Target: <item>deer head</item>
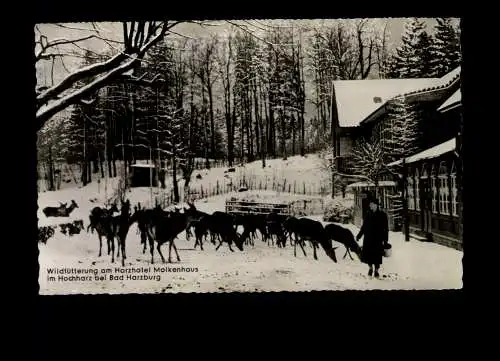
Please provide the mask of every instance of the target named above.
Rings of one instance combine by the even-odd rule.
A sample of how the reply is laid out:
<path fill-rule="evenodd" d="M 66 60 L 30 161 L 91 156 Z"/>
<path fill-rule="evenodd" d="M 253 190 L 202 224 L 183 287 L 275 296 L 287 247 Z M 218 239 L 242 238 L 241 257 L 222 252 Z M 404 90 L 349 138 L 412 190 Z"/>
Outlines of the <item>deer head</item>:
<path fill-rule="evenodd" d="M 196 210 L 196 208 L 192 202 L 188 201 L 189 202 L 186 202 L 191 210 Z"/>
<path fill-rule="evenodd" d="M 119 212 L 118 208 L 116 204 L 117 203 L 113 203 L 109 209 L 110 212 L 112 213 Z"/>

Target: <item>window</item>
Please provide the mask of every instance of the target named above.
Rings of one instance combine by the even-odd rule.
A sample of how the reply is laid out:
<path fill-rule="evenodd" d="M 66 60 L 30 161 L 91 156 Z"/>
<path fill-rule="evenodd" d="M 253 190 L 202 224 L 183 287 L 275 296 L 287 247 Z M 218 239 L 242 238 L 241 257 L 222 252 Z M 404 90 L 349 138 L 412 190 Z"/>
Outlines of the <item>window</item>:
<path fill-rule="evenodd" d="M 419 187 L 420 181 L 420 175 L 418 169 L 416 169 L 415 178 L 415 201 L 415 208 L 418 212 L 420 209 L 420 191 Z"/>
<path fill-rule="evenodd" d="M 419 178 L 423 179 L 427 179 L 428 177 L 428 173 L 427 168 L 425 164 L 423 164 L 422 167 L 421 173 L 421 177 Z"/>
<path fill-rule="evenodd" d="M 436 172 L 435 167 L 433 164 L 431 171 L 431 181 L 432 201 L 432 212 L 434 213 L 438 213 L 438 209 L 437 205 L 438 201 L 438 190 L 436 178 Z"/>
<path fill-rule="evenodd" d="M 457 206 L 458 200 L 458 194 L 457 190 L 456 177 L 455 165 L 453 162 L 452 166 L 450 179 L 451 183 L 451 198 L 452 200 L 451 205 L 452 215 L 454 216 L 458 216 Z"/>
<path fill-rule="evenodd" d="M 439 209 L 439 213 L 449 215 L 450 213 L 449 205 L 450 201 L 450 195 L 449 180 L 446 166 L 444 162 L 442 162 L 439 171 Z"/>
<path fill-rule="evenodd" d="M 384 188 L 383 191 L 383 200 L 384 206 L 386 210 L 389 210 L 390 206 L 389 199 L 388 191 L 390 191 L 386 188 Z"/>
<path fill-rule="evenodd" d="M 413 177 L 410 173 L 409 176 L 407 179 L 407 187 L 408 205 L 408 209 L 410 210 L 414 210 L 415 208 L 414 188 L 414 184 Z"/>

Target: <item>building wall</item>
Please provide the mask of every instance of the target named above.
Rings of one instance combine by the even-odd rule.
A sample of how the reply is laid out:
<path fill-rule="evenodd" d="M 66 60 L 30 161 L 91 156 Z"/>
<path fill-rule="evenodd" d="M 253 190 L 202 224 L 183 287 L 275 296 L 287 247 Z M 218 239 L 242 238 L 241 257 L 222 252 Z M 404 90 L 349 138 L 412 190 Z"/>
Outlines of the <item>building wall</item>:
<path fill-rule="evenodd" d="M 152 181 L 153 186 L 157 186 L 155 179 L 156 179 L 156 168 L 151 168 L 153 169 L 142 167 L 133 167 L 131 178 L 132 182 L 131 187 L 149 187 Z M 150 171 L 152 174 L 152 179 L 150 176 Z"/>
<path fill-rule="evenodd" d="M 461 205 L 457 197 L 456 172 L 453 153 L 448 153 L 439 157 L 429 160 L 412 163 L 409 167 L 408 177 L 408 192 L 409 220 L 410 226 L 415 232 L 431 241 L 448 246 L 452 243 L 461 244 L 459 233 L 459 209 Z M 424 182 L 428 184 L 427 193 L 423 189 Z M 452 246 L 458 249 L 459 245 Z"/>

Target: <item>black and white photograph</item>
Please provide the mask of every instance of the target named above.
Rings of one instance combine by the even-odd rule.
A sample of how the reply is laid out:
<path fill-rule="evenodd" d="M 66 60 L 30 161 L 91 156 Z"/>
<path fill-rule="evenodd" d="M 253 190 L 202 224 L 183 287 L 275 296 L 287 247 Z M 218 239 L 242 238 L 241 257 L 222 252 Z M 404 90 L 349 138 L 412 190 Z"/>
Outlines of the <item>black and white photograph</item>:
<path fill-rule="evenodd" d="M 117 22 L 43 23 L 34 25 L 36 92 L 39 289 L 40 295 L 338 291 L 355 290 L 438 290 L 461 289 L 463 285 L 463 173 L 462 158 L 463 116 L 461 96 L 461 26 L 459 18 L 341 18 L 335 19 L 142 20 Z"/>

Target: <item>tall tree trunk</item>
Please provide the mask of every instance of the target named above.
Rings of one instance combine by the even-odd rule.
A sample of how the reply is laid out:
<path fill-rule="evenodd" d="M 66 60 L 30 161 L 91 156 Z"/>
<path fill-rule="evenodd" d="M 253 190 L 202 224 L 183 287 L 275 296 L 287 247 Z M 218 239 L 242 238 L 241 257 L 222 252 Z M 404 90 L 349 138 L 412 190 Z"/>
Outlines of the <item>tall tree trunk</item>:
<path fill-rule="evenodd" d="M 264 108 L 263 110 L 265 118 L 265 124 L 264 121 L 261 125 L 261 143 L 262 159 L 263 167 L 265 167 L 265 159 L 267 155 L 268 147 L 268 128 L 269 118 L 267 109 L 267 105 L 266 94 L 262 88 L 262 84 L 259 83 L 259 86 L 261 98 L 261 106 L 262 104 Z M 263 120 L 263 117 L 261 116 L 260 120 Z"/>
<path fill-rule="evenodd" d="M 93 167 L 93 172 L 94 174 L 99 173 L 99 164 L 98 153 L 97 155 L 93 157 L 92 163 Z"/>
<path fill-rule="evenodd" d="M 180 199 L 179 197 L 179 193 L 177 177 L 177 166 L 176 147 L 174 146 L 171 148 L 173 149 L 172 162 L 172 170 L 173 174 L 172 177 L 174 196 L 174 201 L 175 203 L 179 203 Z"/>
<path fill-rule="evenodd" d="M 245 125 L 247 145 L 247 156 L 248 162 L 254 161 L 253 160 L 253 135 L 252 137 L 253 132 L 251 128 L 252 128 L 252 124 L 251 109 L 249 95 L 248 90 L 244 92 L 246 120 Z"/>
<path fill-rule="evenodd" d="M 228 146 L 228 155 L 230 164 L 233 165 L 234 161 L 234 155 L 235 157 L 234 150 L 235 137 L 236 123 L 236 112 L 235 107 L 233 101 L 232 115 L 232 121 L 229 145 Z M 233 99 L 234 101 L 234 92 L 233 94 Z"/>
<path fill-rule="evenodd" d="M 112 153 L 113 176 L 114 178 L 115 176 L 116 179 L 117 175 L 116 158 L 115 153 L 113 150 Z"/>
<path fill-rule="evenodd" d="M 55 190 L 54 173 L 54 169 L 52 153 L 52 148 L 53 147 L 49 146 L 48 158 L 49 166 L 49 191 L 53 191 Z M 84 185 L 86 184 L 85 182 Z"/>
<path fill-rule="evenodd" d="M 244 131 L 245 125 L 244 123 L 245 121 L 243 109 L 242 110 L 240 116 L 240 161 L 243 161 L 244 157 Z"/>
<path fill-rule="evenodd" d="M 210 163 L 209 146 L 207 117 L 206 110 L 203 115 L 203 119 L 204 137 L 204 147 L 205 167 L 206 169 L 210 169 Z"/>
<path fill-rule="evenodd" d="M 111 179 L 113 177 L 112 166 L 112 158 L 113 160 L 112 152 L 111 139 L 110 141 L 111 136 L 110 129 L 110 125 L 109 127 L 105 121 L 105 137 L 106 151 L 105 149 L 107 162 L 108 171 L 108 175 Z"/>
<path fill-rule="evenodd" d="M 269 98 L 269 120 L 268 129 L 269 127 L 268 134 L 268 154 L 271 154 L 272 158 L 276 157 L 276 135 L 275 128 L 274 107 L 274 98 L 270 93 Z"/>
<path fill-rule="evenodd" d="M 283 104 L 282 102 L 281 107 L 279 112 L 280 114 L 280 135 L 281 155 L 283 158 L 283 160 L 287 160 L 286 143 L 286 128 L 285 113 L 283 108 Z"/>
<path fill-rule="evenodd" d="M 260 140 L 261 134 L 260 128 L 261 130 L 261 124 L 260 103 L 258 98 L 257 87 L 257 81 L 255 80 L 254 79 L 252 88 L 253 98 L 254 107 L 255 121 L 255 132 L 256 148 L 256 152 L 257 156 L 261 155 L 261 147 Z"/>
<path fill-rule="evenodd" d="M 86 175 L 87 170 L 86 166 L 87 156 L 87 137 L 86 120 L 84 117 L 83 122 L 83 155 L 81 179 L 83 185 L 84 187 L 87 183 L 87 173 Z"/>
<path fill-rule="evenodd" d="M 210 169 L 209 152 L 209 143 L 208 134 L 207 109 L 206 102 L 207 104 L 205 93 L 205 89 L 202 85 L 202 114 L 203 119 L 204 137 L 204 149 L 205 165 L 206 169 Z M 202 80 L 202 84 L 203 84 L 203 78 Z"/>
<path fill-rule="evenodd" d="M 226 135 L 227 133 L 227 156 L 230 168 L 231 166 L 232 168 L 232 162 L 233 160 L 231 155 L 232 149 L 232 141 L 231 137 L 232 133 L 232 126 L 230 98 L 230 94 L 229 94 L 227 86 L 225 85 L 224 93 L 225 109 Z"/>
<path fill-rule="evenodd" d="M 300 154 L 301 156 L 305 156 L 305 128 L 304 113 L 305 111 L 303 106 L 302 108 L 299 116 L 300 126 Z"/>
<path fill-rule="evenodd" d="M 98 155 L 100 164 L 101 176 L 101 178 L 103 178 L 105 177 L 104 173 L 105 175 L 104 168 L 104 161 L 103 156 L 101 151 L 99 151 Z"/>
<path fill-rule="evenodd" d="M 216 157 L 215 133 L 215 127 L 214 114 L 213 103 L 212 86 L 210 77 L 208 75 L 207 80 L 207 86 L 209 101 L 210 123 L 210 127 L 211 133 L 210 137 L 211 141 L 211 158 L 215 159 Z"/>
<path fill-rule="evenodd" d="M 86 164 L 87 168 L 87 184 L 92 182 L 92 172 L 91 165 L 92 165 L 90 160 L 88 160 Z"/>

